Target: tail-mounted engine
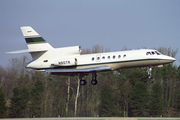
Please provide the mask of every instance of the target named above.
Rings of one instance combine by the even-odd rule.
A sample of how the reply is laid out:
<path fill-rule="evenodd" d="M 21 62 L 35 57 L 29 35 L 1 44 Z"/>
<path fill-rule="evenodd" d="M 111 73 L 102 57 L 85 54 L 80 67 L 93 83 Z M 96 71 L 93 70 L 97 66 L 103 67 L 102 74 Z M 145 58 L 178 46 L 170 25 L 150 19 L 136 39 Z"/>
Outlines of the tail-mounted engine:
<path fill-rule="evenodd" d="M 81 46 L 71 46 L 73 47 L 68 47 L 58 48 L 59 54 L 64 55 L 80 55 L 80 54 L 82 50 L 81 51 Z"/>

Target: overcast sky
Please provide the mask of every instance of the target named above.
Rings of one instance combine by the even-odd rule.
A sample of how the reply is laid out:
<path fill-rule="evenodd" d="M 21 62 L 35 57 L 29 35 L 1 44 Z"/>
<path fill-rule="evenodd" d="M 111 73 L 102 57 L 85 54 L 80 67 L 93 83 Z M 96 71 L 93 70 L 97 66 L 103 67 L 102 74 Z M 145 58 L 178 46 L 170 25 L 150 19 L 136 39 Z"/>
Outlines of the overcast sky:
<path fill-rule="evenodd" d="M 5 52 L 18 50 L 27 49 L 26 43 L 20 29 L 21 26 L 30 26 L 34 29 L 48 42 L 55 48 L 80 45 L 83 49 L 90 48 L 94 45 L 98 44 L 103 46 L 104 48 L 108 48 L 112 51 L 120 51 L 124 46 L 129 49 L 135 49 L 144 47 L 149 48 L 170 47 L 175 50 L 180 46 L 180 0 L 73 0 L 9 0 L 0 0 L 0 57 L 1 55 L 0 65 L 6 67 L 9 59 L 26 55 L 30 56 L 28 53 L 24 54 L 5 54 Z M 177 61 L 175 63 L 179 65 L 180 55 L 180 49 L 176 56 Z"/>

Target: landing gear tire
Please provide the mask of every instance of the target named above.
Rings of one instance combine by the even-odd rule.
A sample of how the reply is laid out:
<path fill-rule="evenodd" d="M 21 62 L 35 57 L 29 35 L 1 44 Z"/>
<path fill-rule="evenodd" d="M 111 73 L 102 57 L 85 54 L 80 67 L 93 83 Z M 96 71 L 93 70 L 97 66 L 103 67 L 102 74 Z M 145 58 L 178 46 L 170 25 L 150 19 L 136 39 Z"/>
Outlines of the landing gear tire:
<path fill-rule="evenodd" d="M 152 79 L 152 76 L 149 75 L 148 78 L 151 79 Z"/>
<path fill-rule="evenodd" d="M 97 76 L 95 72 L 93 73 L 92 74 L 92 79 L 91 83 L 92 85 L 96 85 L 98 82 L 96 79 Z"/>
<path fill-rule="evenodd" d="M 91 83 L 93 85 L 95 85 L 99 82 L 96 80 L 92 80 Z"/>
<path fill-rule="evenodd" d="M 86 85 L 87 84 L 86 80 L 80 80 L 80 85 Z"/>

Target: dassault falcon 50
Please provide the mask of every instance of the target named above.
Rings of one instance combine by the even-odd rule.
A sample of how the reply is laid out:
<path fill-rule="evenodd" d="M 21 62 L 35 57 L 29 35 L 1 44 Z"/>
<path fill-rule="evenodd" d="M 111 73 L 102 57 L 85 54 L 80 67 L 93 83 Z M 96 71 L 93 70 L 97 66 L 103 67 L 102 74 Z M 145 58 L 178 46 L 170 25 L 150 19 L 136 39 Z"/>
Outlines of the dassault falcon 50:
<path fill-rule="evenodd" d="M 92 79 L 91 83 L 92 85 L 96 85 L 98 83 L 96 77 L 96 72 L 110 71 L 122 69 L 127 68 L 144 67 L 148 67 L 149 71 L 149 78 L 151 78 L 151 66 L 163 65 L 166 64 L 171 63 L 175 61 L 175 58 L 168 56 L 162 54 L 156 50 L 150 49 L 131 50 L 127 51 L 122 51 L 102 53 L 88 54 L 81 54 L 81 47 L 79 46 L 66 47 L 58 48 L 54 48 L 41 37 L 34 29 L 29 26 L 23 26 L 21 28 L 23 35 L 25 38 L 28 48 L 27 50 L 23 50 L 10 52 L 7 53 L 23 53 L 28 52 L 32 55 L 33 60 L 25 65 L 26 68 L 30 68 L 36 70 L 44 71 L 49 72 L 52 74 L 59 75 L 66 75 L 70 76 L 75 75 L 79 75 L 80 82 L 81 86 L 86 84 L 86 80 L 84 80 L 84 76 L 90 73 L 92 74 Z"/>

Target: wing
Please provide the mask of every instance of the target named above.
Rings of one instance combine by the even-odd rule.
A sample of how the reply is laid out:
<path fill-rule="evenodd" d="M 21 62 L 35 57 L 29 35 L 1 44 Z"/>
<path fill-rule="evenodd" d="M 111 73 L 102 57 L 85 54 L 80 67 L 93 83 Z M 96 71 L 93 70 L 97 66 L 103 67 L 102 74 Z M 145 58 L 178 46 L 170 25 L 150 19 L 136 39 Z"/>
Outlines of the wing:
<path fill-rule="evenodd" d="M 107 66 L 103 66 L 99 67 L 93 67 L 89 68 L 77 69 L 52 69 L 46 70 L 46 72 L 57 73 L 85 73 L 94 72 L 107 71 L 111 70 L 111 68 Z"/>

